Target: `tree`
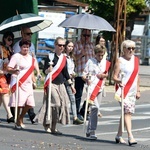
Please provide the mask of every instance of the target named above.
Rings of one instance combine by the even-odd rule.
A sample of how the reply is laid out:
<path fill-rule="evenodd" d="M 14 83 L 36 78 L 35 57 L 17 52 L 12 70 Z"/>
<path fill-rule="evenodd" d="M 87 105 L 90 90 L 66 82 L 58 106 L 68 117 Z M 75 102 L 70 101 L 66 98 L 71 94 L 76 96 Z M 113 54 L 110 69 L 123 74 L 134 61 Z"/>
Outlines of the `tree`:
<path fill-rule="evenodd" d="M 79 0 L 77 1 L 88 3 L 89 5 L 89 10 L 96 15 L 100 16 L 104 18 L 112 24 L 113 24 L 114 20 L 115 22 L 114 18 L 115 2 L 116 4 L 117 0 L 104 0 L 106 1 L 102 0 Z M 149 3 L 150 3 L 150 0 L 127 0 L 127 8 L 126 6 L 127 10 L 126 9 L 127 17 L 127 26 L 131 29 L 129 33 L 130 33 L 130 34 L 127 34 L 128 38 L 132 37 L 130 35 L 131 33 L 133 29 L 134 21 L 134 20 L 145 7 L 146 9 L 146 2 Z"/>

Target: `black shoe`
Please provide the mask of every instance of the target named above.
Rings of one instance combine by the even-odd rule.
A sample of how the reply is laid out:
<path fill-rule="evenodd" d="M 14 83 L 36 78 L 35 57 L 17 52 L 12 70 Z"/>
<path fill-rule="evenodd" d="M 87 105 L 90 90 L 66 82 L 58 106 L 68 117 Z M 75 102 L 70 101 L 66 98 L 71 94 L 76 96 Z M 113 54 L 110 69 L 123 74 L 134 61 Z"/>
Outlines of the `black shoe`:
<path fill-rule="evenodd" d="M 34 117 L 31 121 L 32 125 L 33 124 L 36 122 L 32 120 L 34 119 Z"/>
<path fill-rule="evenodd" d="M 10 122 L 14 123 L 14 117 L 12 117 L 6 120 L 8 121 L 6 122 L 10 123 L 12 123 Z"/>
<path fill-rule="evenodd" d="M 53 131 L 51 131 L 51 134 L 56 135 L 62 135 L 62 132 L 61 132 L 57 130 Z"/>
<path fill-rule="evenodd" d="M 31 118 L 30 116 L 31 123 L 34 124 L 36 122 L 34 121 L 33 121 L 36 115 L 34 114 Z"/>
<path fill-rule="evenodd" d="M 95 131 L 90 131 L 92 132 L 88 132 L 86 133 L 86 137 L 90 139 L 95 140 L 97 139 L 97 136 L 95 135 Z"/>
<path fill-rule="evenodd" d="M 79 120 L 83 121 L 84 119 L 79 113 L 77 116 Z"/>
<path fill-rule="evenodd" d="M 78 119 L 73 120 L 73 124 L 78 125 L 85 123 L 81 120 L 77 118 Z"/>
<path fill-rule="evenodd" d="M 131 146 L 137 144 L 137 140 L 136 142 L 134 138 L 129 138 L 128 140 L 129 146 Z"/>

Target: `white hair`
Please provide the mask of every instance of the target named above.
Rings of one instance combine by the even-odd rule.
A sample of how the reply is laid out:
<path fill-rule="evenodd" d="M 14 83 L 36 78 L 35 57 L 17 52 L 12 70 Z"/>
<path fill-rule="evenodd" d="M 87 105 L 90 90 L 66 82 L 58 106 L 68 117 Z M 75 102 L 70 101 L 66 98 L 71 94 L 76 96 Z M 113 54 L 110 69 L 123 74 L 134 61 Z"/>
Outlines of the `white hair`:
<path fill-rule="evenodd" d="M 136 45 L 134 41 L 130 40 L 126 40 L 122 42 L 121 47 L 121 52 L 124 53 L 123 51 L 124 47 L 126 48 L 131 47 L 135 47 Z"/>

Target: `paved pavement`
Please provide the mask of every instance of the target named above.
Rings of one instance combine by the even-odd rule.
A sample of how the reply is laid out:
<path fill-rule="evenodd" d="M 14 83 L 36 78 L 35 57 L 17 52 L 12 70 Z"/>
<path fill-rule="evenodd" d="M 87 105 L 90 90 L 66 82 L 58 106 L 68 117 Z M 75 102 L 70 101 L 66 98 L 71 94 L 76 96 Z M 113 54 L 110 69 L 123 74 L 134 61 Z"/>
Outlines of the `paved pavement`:
<path fill-rule="evenodd" d="M 140 65 L 139 73 L 141 81 L 140 79 L 140 85 L 146 87 L 150 87 L 150 66 L 148 66 Z"/>

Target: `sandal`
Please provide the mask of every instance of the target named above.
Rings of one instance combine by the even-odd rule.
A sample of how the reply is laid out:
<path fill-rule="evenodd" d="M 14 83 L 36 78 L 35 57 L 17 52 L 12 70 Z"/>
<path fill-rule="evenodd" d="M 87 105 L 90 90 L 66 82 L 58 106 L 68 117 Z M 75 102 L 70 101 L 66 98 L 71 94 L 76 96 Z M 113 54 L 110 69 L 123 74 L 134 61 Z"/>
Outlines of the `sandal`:
<path fill-rule="evenodd" d="M 137 144 L 137 142 L 134 138 L 130 138 L 129 136 L 128 140 L 129 146 L 131 146 Z"/>
<path fill-rule="evenodd" d="M 121 137 L 123 136 L 116 136 L 115 139 L 116 143 L 125 144 L 126 144 L 126 141 Z"/>

